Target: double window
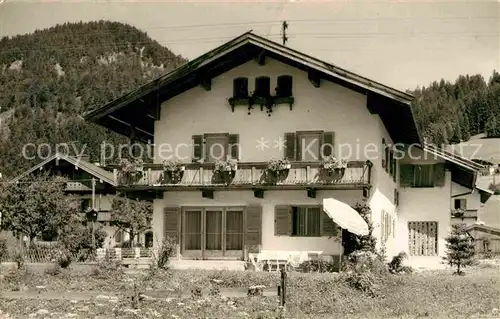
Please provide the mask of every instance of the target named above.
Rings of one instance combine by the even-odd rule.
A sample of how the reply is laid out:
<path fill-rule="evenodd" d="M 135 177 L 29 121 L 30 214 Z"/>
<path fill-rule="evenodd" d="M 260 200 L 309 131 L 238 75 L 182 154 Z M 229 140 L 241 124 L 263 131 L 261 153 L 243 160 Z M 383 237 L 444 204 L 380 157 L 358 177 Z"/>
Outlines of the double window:
<path fill-rule="evenodd" d="M 323 211 L 321 206 L 317 205 L 312 206 L 304 205 L 295 206 L 293 205 L 277 205 L 275 208 L 275 236 L 282 236 L 307 237 L 334 236 L 338 234 L 338 227 L 328 215 Z"/>
<path fill-rule="evenodd" d="M 314 131 L 298 131 L 298 132 L 285 133 L 285 158 L 298 161 L 319 161 L 323 158 L 334 154 L 334 132 Z"/>
<path fill-rule="evenodd" d="M 214 162 L 218 160 L 224 161 L 228 159 L 234 159 L 239 160 L 240 147 L 239 146 L 239 135 L 226 133 L 205 133 L 207 134 L 193 136 L 193 160 L 200 160 L 202 159 L 206 162 Z"/>

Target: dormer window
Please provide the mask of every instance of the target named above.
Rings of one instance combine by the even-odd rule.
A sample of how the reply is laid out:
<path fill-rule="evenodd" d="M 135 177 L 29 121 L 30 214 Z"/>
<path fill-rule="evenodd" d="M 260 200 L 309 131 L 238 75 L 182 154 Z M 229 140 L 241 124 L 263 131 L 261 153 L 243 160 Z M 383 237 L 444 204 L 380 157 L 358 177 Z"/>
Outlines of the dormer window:
<path fill-rule="evenodd" d="M 260 76 L 262 77 L 257 77 L 255 80 L 255 87 L 254 96 L 261 97 L 268 97 L 271 95 L 270 92 L 270 78 L 266 76 Z"/>
<path fill-rule="evenodd" d="M 292 76 L 286 75 L 282 75 L 277 78 L 277 82 L 276 95 L 278 97 L 291 97 L 292 95 Z"/>
<path fill-rule="evenodd" d="M 233 98 L 244 98 L 242 99 L 248 98 L 248 79 L 244 77 L 242 77 L 234 79 L 233 84 Z"/>

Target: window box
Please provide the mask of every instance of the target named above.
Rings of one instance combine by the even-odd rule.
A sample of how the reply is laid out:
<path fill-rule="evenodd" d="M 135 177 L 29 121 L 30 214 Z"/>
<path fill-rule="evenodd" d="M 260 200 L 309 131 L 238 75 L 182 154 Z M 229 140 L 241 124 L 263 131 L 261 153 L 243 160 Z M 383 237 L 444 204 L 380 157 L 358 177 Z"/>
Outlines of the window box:
<path fill-rule="evenodd" d="M 118 172 L 118 183 L 121 185 L 131 185 L 135 184 L 139 182 L 143 176 L 143 164 L 141 160 L 135 161 L 130 161 L 126 159 L 122 159 L 120 162 Z"/>
<path fill-rule="evenodd" d="M 342 179 L 345 173 L 345 171 L 347 167 L 347 160 L 343 159 L 337 159 L 331 155 L 326 157 L 322 160 L 322 166 L 323 171 L 325 171 L 328 176 L 334 179 L 339 180 L 337 179 Z"/>
<path fill-rule="evenodd" d="M 265 175 L 267 182 L 274 184 L 284 181 L 288 177 L 289 171 L 291 168 L 291 163 L 286 159 L 279 160 L 272 160 L 267 163 L 267 166 L 265 171 Z"/>
<path fill-rule="evenodd" d="M 163 172 L 160 176 L 160 184 L 175 184 L 179 183 L 182 179 L 184 174 L 185 168 L 184 164 L 182 162 L 176 161 L 165 161 L 163 164 Z"/>
<path fill-rule="evenodd" d="M 229 159 L 231 160 L 223 161 L 217 161 L 215 164 L 214 173 L 214 177 L 217 182 L 219 182 L 230 183 L 235 176 L 237 168 L 237 161 L 233 159 Z"/>

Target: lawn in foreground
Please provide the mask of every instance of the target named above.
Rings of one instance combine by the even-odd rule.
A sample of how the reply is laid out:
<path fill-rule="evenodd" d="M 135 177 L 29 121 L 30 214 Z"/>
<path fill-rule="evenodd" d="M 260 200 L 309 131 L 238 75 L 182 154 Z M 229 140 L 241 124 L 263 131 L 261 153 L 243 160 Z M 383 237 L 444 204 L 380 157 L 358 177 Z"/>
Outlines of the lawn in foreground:
<path fill-rule="evenodd" d="M 495 309 L 500 308 L 500 281 L 498 268 L 475 268 L 469 270 L 466 276 L 453 276 L 451 270 L 419 273 L 408 275 L 390 275 L 376 283 L 376 296 L 372 297 L 347 285 L 341 276 L 334 274 L 289 274 L 286 318 L 380 318 L 412 318 L 419 317 L 442 318 L 459 318 L 484 316 L 490 318 L 498 315 Z M 29 277 L 29 285 L 44 283 L 48 284 L 45 289 L 59 292 L 64 296 L 68 287 L 74 287 L 79 281 L 86 287 L 98 287 L 106 292 L 116 291 L 119 299 L 105 299 L 86 301 L 50 300 L 0 300 L 0 309 L 14 318 L 26 317 L 41 310 L 45 317 L 60 318 L 69 317 L 92 318 L 151 318 L 155 317 L 186 318 L 200 317 L 219 318 L 276 318 L 278 303 L 277 297 L 253 297 L 233 299 L 205 295 L 200 298 L 174 298 L 169 292 L 199 288 L 209 292 L 212 287 L 246 287 L 257 284 L 275 287 L 279 280 L 279 274 L 269 273 L 217 271 L 173 271 L 165 273 L 158 273 L 148 277 L 137 277 L 141 282 L 140 289 L 147 295 L 150 290 L 165 290 L 165 298 L 140 302 L 139 306 L 140 310 L 134 310 L 130 298 L 133 279 L 128 276 L 106 280 L 86 276 L 88 282 L 85 285 L 83 276 L 73 276 L 69 273 L 52 276 L 46 275 Z"/>

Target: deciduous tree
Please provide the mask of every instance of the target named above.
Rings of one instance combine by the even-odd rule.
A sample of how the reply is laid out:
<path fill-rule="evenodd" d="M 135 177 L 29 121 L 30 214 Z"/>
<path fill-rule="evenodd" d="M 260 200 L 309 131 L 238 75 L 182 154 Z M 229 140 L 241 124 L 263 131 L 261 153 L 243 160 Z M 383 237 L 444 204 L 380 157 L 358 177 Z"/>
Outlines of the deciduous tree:
<path fill-rule="evenodd" d="M 131 199 L 121 196 L 116 196 L 112 202 L 111 219 L 116 226 L 123 231 L 129 234 L 129 240 L 131 245 L 134 245 L 136 236 L 149 229 L 151 225 L 153 212 L 151 202 Z"/>

